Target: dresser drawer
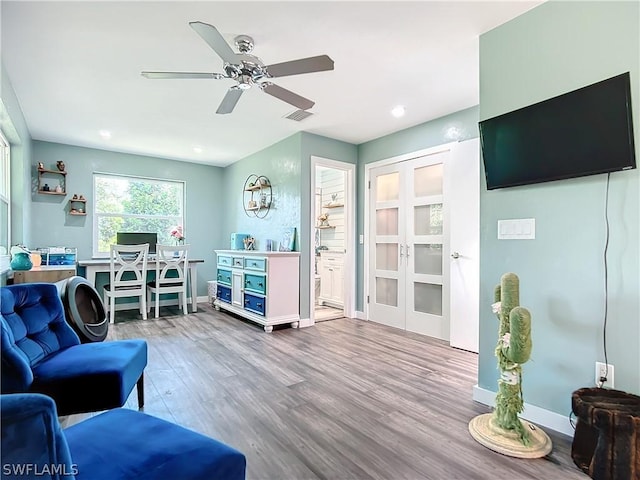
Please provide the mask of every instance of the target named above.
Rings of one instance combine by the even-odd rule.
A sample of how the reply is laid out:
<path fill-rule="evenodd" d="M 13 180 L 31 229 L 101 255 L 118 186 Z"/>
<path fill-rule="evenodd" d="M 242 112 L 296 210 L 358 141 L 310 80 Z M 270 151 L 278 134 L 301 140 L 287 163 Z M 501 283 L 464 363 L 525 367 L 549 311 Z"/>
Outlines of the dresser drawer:
<path fill-rule="evenodd" d="M 263 275 L 244 273 L 244 289 L 257 293 L 264 294 L 266 293 L 266 287 L 267 279 L 265 275 Z"/>
<path fill-rule="evenodd" d="M 223 301 L 227 303 L 231 303 L 231 289 L 227 287 L 219 285 L 217 287 L 217 299 L 221 301 Z"/>
<path fill-rule="evenodd" d="M 244 266 L 244 257 L 233 257 L 232 262 L 234 268 L 243 268 Z"/>
<path fill-rule="evenodd" d="M 249 311 L 264 316 L 265 314 L 265 304 L 266 302 L 265 298 L 245 293 L 244 298 L 244 308 Z"/>
<path fill-rule="evenodd" d="M 233 265 L 233 258 L 229 256 L 218 255 L 217 260 L 217 264 L 221 266 L 227 266 L 229 267 Z"/>
<path fill-rule="evenodd" d="M 262 272 L 266 271 L 266 258 L 262 258 L 244 257 L 244 268 L 248 270 L 262 271 Z"/>
<path fill-rule="evenodd" d="M 221 283 L 226 285 L 231 286 L 231 280 L 232 276 L 231 271 L 222 269 L 218 269 L 217 278 L 218 283 Z"/>

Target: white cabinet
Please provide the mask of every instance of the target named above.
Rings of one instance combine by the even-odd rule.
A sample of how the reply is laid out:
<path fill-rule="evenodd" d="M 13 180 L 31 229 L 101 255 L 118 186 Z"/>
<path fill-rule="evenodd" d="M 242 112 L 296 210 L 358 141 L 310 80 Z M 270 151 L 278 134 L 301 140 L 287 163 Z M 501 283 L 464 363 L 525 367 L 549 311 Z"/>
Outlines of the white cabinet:
<path fill-rule="evenodd" d="M 264 326 L 265 332 L 271 332 L 274 325 L 289 323 L 295 329 L 299 324 L 299 252 L 270 252 L 223 250 L 216 250 L 217 260 L 217 289 L 214 307 L 218 310 L 225 310 Z"/>
<path fill-rule="evenodd" d="M 344 253 L 340 252 L 322 251 L 320 262 L 320 295 L 317 302 L 321 305 L 325 304 L 341 308 L 344 308 Z"/>

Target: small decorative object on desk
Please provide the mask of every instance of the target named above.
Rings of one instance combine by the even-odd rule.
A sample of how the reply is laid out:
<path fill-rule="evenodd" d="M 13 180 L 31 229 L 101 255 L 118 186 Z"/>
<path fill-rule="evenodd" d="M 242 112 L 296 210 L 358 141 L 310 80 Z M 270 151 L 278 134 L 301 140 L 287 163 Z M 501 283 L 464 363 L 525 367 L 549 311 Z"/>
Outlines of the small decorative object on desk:
<path fill-rule="evenodd" d="M 78 198 L 77 194 L 74 194 L 72 200 L 77 200 Z"/>
<path fill-rule="evenodd" d="M 30 251 L 23 245 L 16 245 L 11 247 L 10 252 L 12 258 L 10 264 L 11 269 L 15 271 L 21 271 L 30 270 L 33 266 L 30 256 Z"/>
<path fill-rule="evenodd" d="M 56 165 L 59 171 L 65 171 L 65 165 L 63 161 L 58 161 L 57 160 Z"/>
<path fill-rule="evenodd" d="M 62 187 L 61 185 L 57 185 L 55 188 L 55 192 L 57 193 L 61 193 L 63 192 Z"/>
<path fill-rule="evenodd" d="M 185 237 L 183 233 L 183 229 L 181 225 L 177 225 L 177 226 L 172 227 L 170 231 L 170 236 L 174 238 L 176 245 L 184 243 Z"/>
<path fill-rule="evenodd" d="M 79 200 L 84 201 L 85 199 L 85 198 L 82 194 L 79 196 Z"/>
<path fill-rule="evenodd" d="M 42 162 L 38 162 L 37 166 L 38 170 L 44 170 L 44 164 Z"/>
<path fill-rule="evenodd" d="M 42 188 L 42 191 L 49 192 L 50 190 L 50 188 L 46 182 Z"/>

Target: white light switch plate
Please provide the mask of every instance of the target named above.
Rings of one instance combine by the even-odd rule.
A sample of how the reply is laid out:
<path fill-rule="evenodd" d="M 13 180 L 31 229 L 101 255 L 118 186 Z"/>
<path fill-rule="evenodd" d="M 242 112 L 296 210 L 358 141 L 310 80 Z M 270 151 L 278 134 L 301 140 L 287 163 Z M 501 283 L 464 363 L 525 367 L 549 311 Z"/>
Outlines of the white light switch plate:
<path fill-rule="evenodd" d="M 498 226 L 497 239 L 535 239 L 535 218 L 529 218 L 527 219 L 518 219 L 498 220 Z"/>

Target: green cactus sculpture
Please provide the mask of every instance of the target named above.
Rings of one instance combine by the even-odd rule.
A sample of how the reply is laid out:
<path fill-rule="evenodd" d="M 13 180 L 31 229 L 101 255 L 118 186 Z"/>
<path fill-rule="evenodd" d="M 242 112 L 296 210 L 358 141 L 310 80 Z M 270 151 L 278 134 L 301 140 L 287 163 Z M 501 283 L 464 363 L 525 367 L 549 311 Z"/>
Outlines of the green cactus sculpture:
<path fill-rule="evenodd" d="M 539 458 L 548 454 L 552 448 L 551 439 L 538 427 L 517 417 L 524 407 L 522 388 L 522 364 L 529 360 L 532 348 L 531 333 L 531 315 L 526 308 L 519 306 L 519 279 L 515 273 L 506 273 L 501 278 L 501 283 L 495 289 L 495 302 L 492 306 L 499 319 L 499 336 L 495 354 L 498 359 L 498 366 L 500 373 L 494 411 L 474 417 L 469 424 L 469 430 L 474 439 L 486 447 L 503 454 L 521 458 Z"/>
<path fill-rule="evenodd" d="M 498 359 L 498 367 L 500 371 L 499 387 L 496 399 L 496 407 L 493 414 L 496 423 L 503 429 L 517 432 L 524 446 L 529 444 L 529 436 L 518 416 L 523 411 L 523 401 L 521 384 L 522 378 L 522 364 L 529 360 L 532 347 L 531 336 L 531 315 L 526 308 L 519 306 L 519 280 L 517 275 L 513 273 L 507 273 L 502 276 L 500 285 L 495 287 L 495 297 L 494 310 L 500 321 L 498 343 L 495 352 Z"/>

